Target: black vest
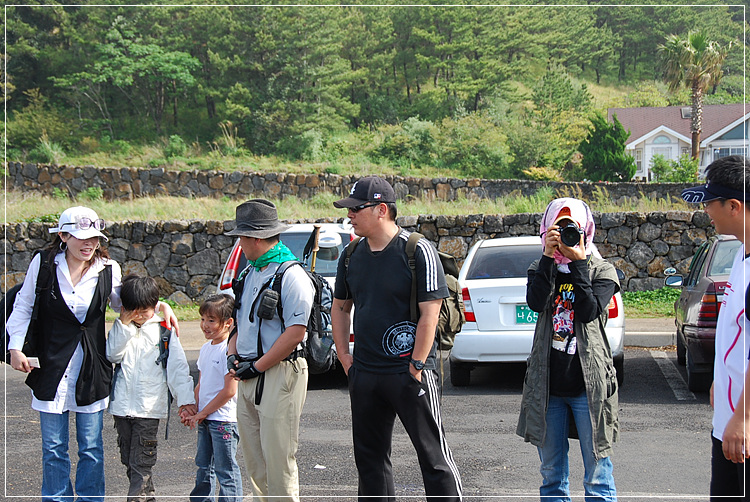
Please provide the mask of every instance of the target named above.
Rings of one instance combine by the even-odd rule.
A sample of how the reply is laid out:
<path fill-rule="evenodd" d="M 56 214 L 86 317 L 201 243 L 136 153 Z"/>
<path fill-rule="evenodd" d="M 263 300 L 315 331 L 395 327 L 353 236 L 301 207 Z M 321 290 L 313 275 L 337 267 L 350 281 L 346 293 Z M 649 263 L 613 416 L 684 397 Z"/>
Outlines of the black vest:
<path fill-rule="evenodd" d="M 84 322 L 80 323 L 68 307 L 62 296 L 57 278 L 57 267 L 53 263 L 51 288 L 46 288 L 40 293 L 39 304 L 39 315 L 36 327 L 36 344 L 41 368 L 32 370 L 25 382 L 32 389 L 36 398 L 42 401 L 53 401 L 59 384 L 79 341 L 83 351 L 83 361 L 76 384 L 75 399 L 79 406 L 89 405 L 109 395 L 112 376 L 112 365 L 106 358 L 105 315 L 107 301 L 112 289 L 112 275 L 111 266 L 107 266 L 99 273 L 98 282 Z"/>

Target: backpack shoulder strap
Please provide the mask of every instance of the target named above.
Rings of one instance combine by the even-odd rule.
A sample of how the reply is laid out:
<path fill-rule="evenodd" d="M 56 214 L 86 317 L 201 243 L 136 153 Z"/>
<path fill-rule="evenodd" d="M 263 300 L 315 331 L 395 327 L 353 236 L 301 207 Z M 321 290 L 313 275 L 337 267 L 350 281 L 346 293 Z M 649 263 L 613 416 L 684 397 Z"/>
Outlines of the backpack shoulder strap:
<path fill-rule="evenodd" d="M 54 287 L 54 275 L 56 272 L 56 266 L 54 261 L 55 253 L 50 250 L 45 249 L 38 252 L 40 256 L 40 267 L 37 278 L 35 290 L 35 299 L 31 319 L 32 322 L 38 320 L 39 304 L 39 298 L 43 291 L 50 290 Z"/>
<path fill-rule="evenodd" d="M 410 303 L 410 313 L 412 322 L 418 322 L 419 315 L 417 297 L 416 259 L 415 257 L 418 241 L 424 236 L 417 232 L 412 232 L 409 236 L 406 245 L 406 251 L 408 262 L 412 277 Z"/>
<path fill-rule="evenodd" d="M 169 343 L 171 338 L 172 330 L 166 327 L 165 323 L 163 320 L 159 325 L 160 330 L 159 345 L 159 352 L 160 354 L 156 361 L 156 364 L 161 364 L 166 370 L 169 353 Z"/>

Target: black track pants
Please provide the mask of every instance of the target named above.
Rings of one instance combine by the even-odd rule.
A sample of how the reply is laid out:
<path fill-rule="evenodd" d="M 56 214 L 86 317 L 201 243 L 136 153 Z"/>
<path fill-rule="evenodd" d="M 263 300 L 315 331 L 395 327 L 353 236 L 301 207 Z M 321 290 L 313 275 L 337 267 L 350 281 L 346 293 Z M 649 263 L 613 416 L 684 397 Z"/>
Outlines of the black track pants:
<path fill-rule="evenodd" d="M 395 416 L 399 417 L 417 453 L 428 501 L 448 502 L 461 500 L 461 482 L 459 472 L 447 443 L 441 421 L 438 379 L 435 371 L 423 370 L 421 384 L 408 372 L 396 374 L 376 374 L 353 368 L 349 369 L 349 385 L 352 414 L 354 451 L 359 477 L 359 496 L 381 496 L 364 500 L 395 501 L 395 488 L 390 456 Z"/>

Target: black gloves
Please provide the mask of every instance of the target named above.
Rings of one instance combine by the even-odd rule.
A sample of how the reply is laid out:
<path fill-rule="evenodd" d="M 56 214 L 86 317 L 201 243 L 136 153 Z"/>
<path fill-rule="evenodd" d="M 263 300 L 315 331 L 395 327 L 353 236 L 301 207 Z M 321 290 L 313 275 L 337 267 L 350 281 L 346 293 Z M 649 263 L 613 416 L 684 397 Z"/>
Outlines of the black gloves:
<path fill-rule="evenodd" d="M 251 379 L 259 376 L 262 372 L 256 369 L 253 361 L 241 361 L 235 353 L 227 357 L 227 369 L 235 371 L 235 376 L 243 380 Z M 236 361 L 238 365 L 234 365 Z"/>

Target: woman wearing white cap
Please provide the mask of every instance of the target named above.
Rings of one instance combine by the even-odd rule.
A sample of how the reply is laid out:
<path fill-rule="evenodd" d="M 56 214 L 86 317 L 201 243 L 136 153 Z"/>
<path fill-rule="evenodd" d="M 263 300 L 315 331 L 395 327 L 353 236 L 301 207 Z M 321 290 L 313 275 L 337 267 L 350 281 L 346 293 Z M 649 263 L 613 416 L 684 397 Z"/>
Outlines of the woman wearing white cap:
<path fill-rule="evenodd" d="M 68 453 L 68 430 L 69 412 L 75 412 L 79 458 L 74 489 L 80 501 L 102 501 L 105 493 L 102 428 L 103 424 L 103 410 L 107 408 L 113 369 L 106 357 L 104 313 L 108 302 L 116 312 L 120 309 L 121 268 L 100 245 L 108 239 L 101 231 L 106 226 L 93 209 L 78 206 L 65 210 L 50 233 L 57 233 L 53 243 L 33 258 L 7 324 L 12 368 L 29 374 L 25 383 L 32 389 L 32 408 L 40 413 L 43 455 L 42 500 L 70 500 L 74 493 L 70 477 L 70 461 Z M 33 354 L 23 353 L 24 342 L 32 317 L 37 291 L 39 295 L 33 337 Z M 170 308 L 160 302 L 161 307 L 171 323 L 177 322 Z"/>

